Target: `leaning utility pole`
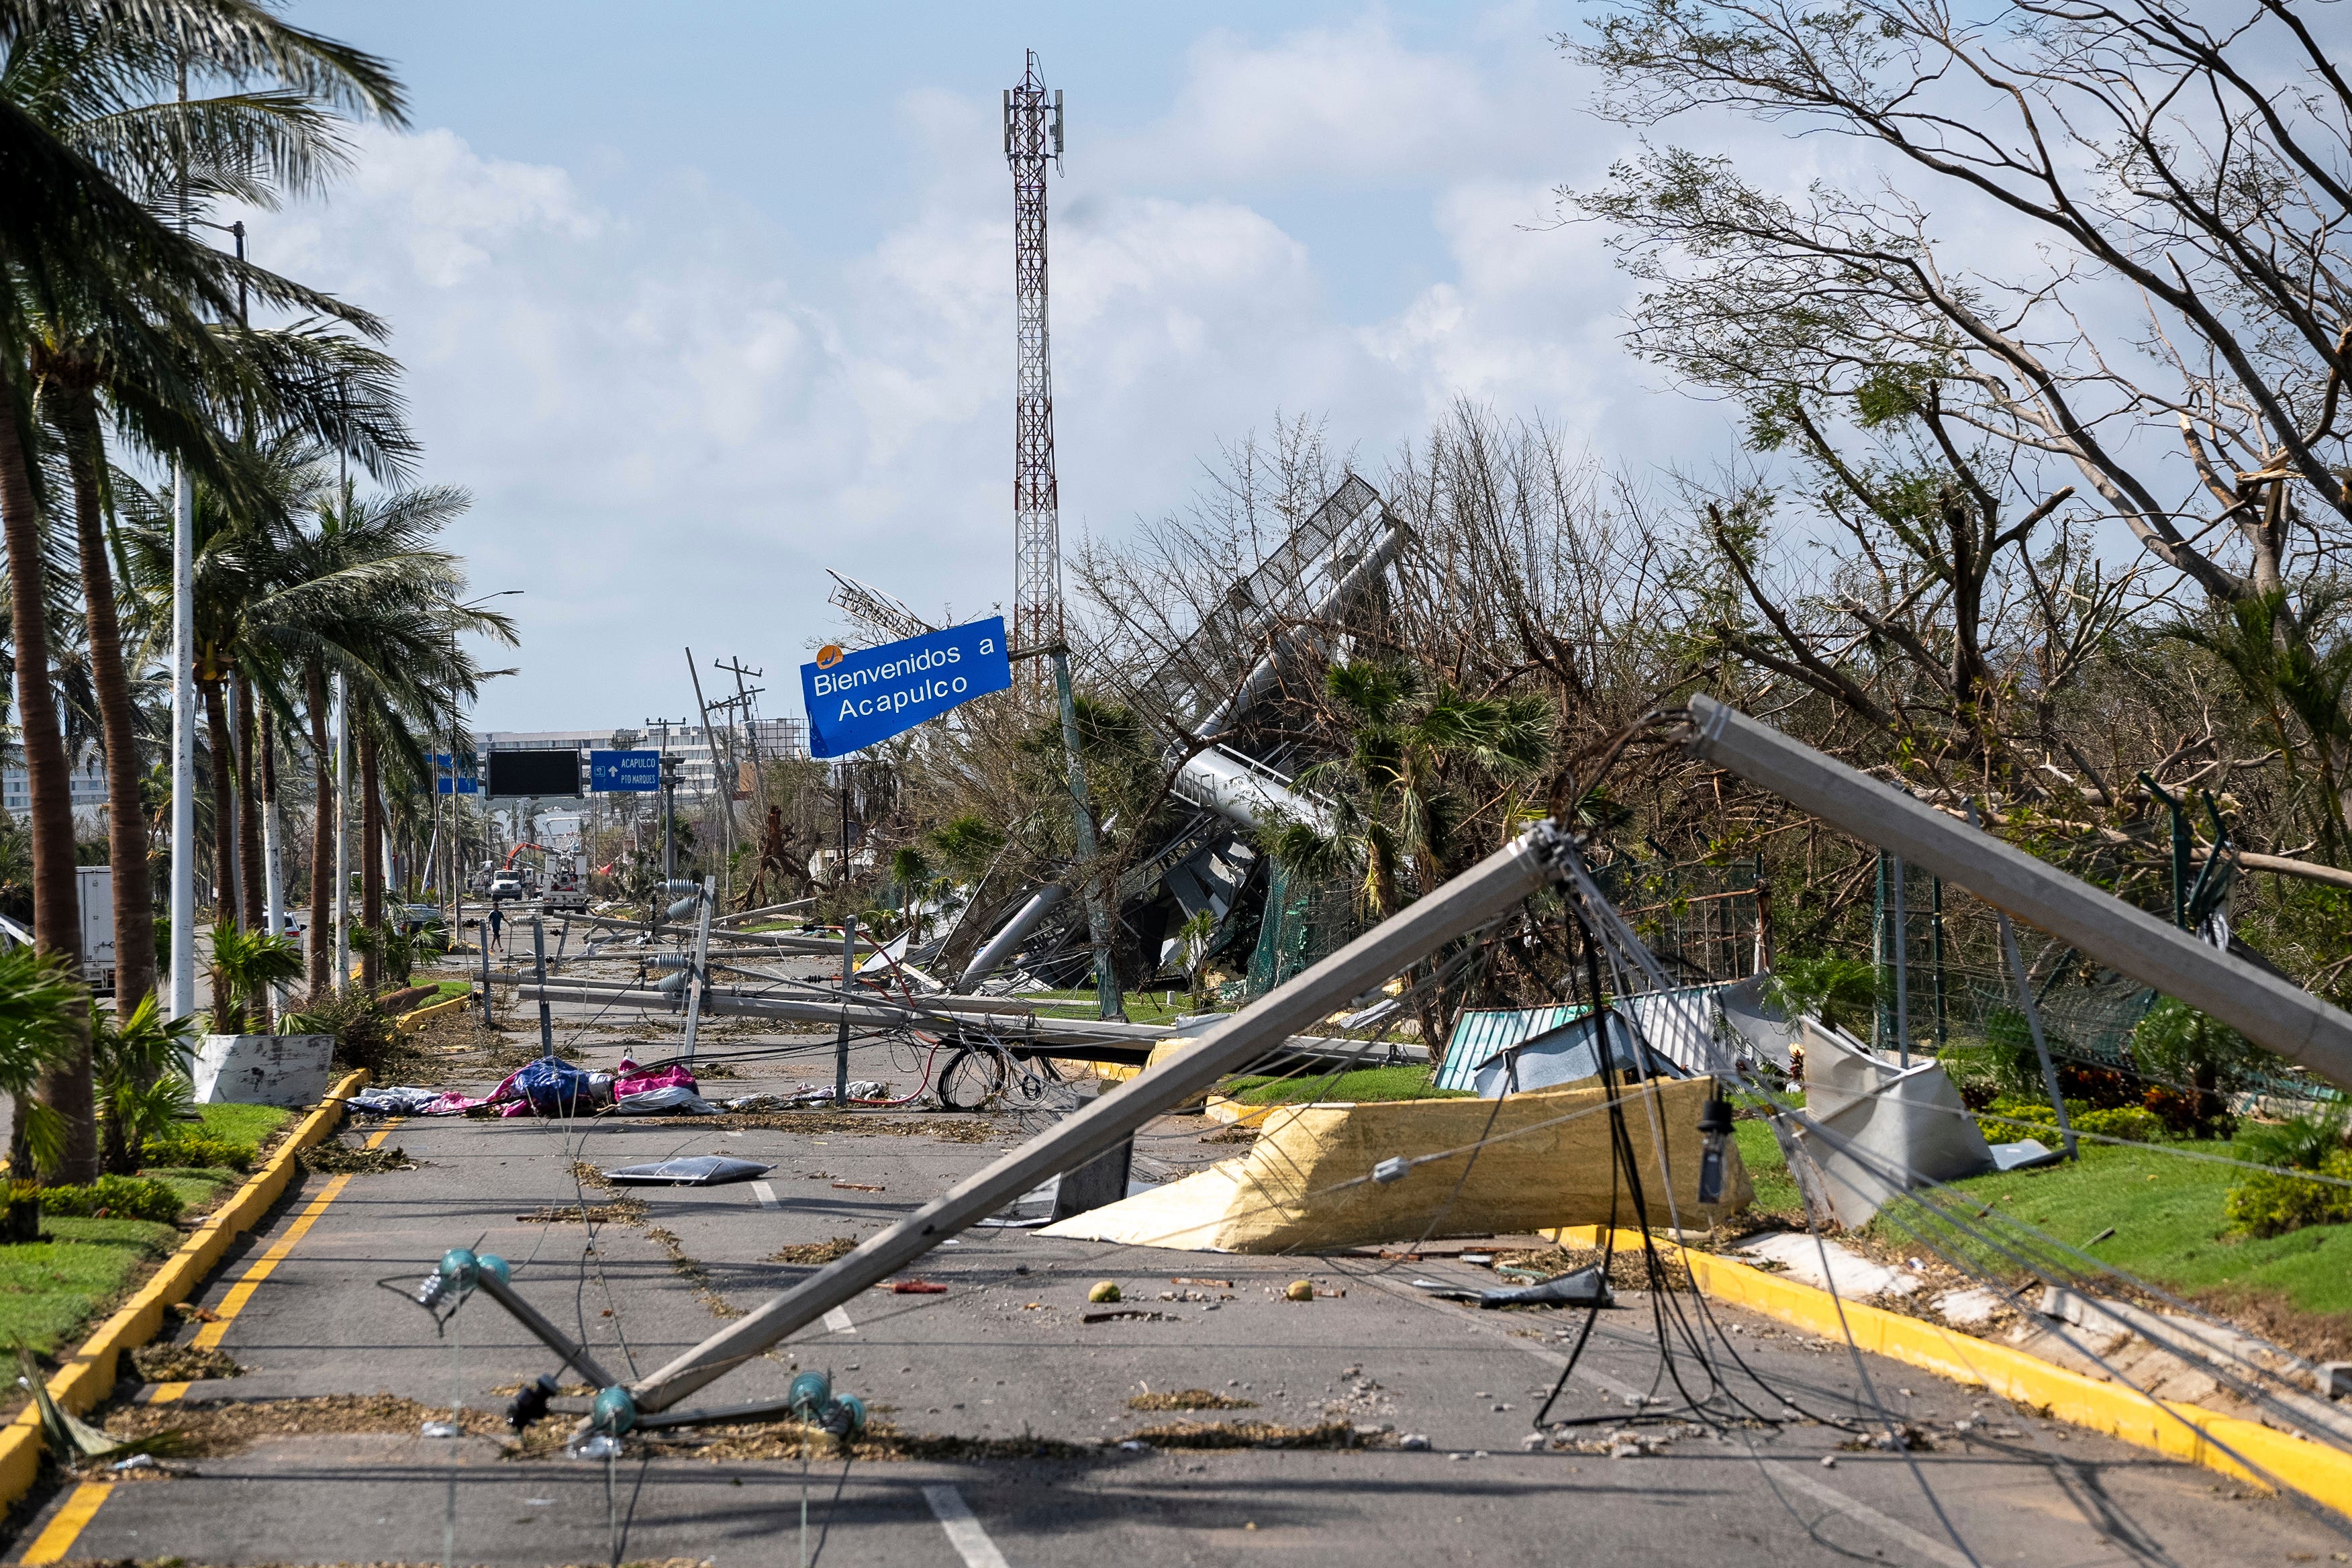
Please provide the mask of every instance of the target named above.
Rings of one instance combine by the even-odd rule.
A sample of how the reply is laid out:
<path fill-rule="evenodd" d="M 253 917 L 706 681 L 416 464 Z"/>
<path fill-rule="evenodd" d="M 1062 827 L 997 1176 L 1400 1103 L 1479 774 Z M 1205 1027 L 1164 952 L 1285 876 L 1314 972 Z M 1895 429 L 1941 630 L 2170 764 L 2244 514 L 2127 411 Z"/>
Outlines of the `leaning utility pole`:
<path fill-rule="evenodd" d="M 1015 268 L 1018 362 L 1014 466 L 1015 564 L 1013 623 L 1011 637 L 1013 651 L 1043 650 L 1063 644 L 1064 631 L 1058 551 L 1058 502 L 1055 463 L 1047 303 L 1047 231 L 1045 163 L 1050 157 L 1058 166 L 1064 142 L 1062 93 L 1045 89 L 1034 51 L 1029 51 L 1024 81 L 1003 94 L 1003 143 L 1013 177 L 1015 202 Z"/>

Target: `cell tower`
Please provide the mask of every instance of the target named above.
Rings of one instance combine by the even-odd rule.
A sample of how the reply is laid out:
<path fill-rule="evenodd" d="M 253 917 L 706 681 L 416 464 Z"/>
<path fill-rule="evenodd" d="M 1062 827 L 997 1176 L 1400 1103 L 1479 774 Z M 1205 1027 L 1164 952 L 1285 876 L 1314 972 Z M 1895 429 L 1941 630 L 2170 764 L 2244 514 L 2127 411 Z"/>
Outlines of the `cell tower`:
<path fill-rule="evenodd" d="M 1034 51 L 1028 51 L 1024 82 L 1003 93 L 1003 146 L 1013 176 L 1018 361 L 1013 497 L 1015 534 L 1014 616 L 1011 637 L 1016 651 L 1058 646 L 1064 630 L 1061 588 L 1048 322 L 1045 163 L 1050 157 L 1058 169 L 1064 141 L 1062 93 L 1047 93 Z"/>

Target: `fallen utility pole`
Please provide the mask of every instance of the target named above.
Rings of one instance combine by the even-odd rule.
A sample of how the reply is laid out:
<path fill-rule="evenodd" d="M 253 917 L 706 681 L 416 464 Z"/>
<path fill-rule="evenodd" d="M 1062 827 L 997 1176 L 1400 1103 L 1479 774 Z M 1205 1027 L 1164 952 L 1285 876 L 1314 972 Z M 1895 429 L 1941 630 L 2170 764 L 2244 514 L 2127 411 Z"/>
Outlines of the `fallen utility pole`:
<path fill-rule="evenodd" d="M 1007 1049 L 1027 1050 L 1011 1037 L 1016 1036 L 1033 1044 L 1118 1044 L 1123 1050 L 1118 1056 L 1088 1056 L 1080 1059 L 1141 1059 L 1156 1045 L 1181 1036 L 1168 1026 L 1039 1016 L 1015 1002 L 990 1006 L 974 998 L 926 997 L 920 1008 L 909 1008 L 879 995 L 845 1002 L 752 994 L 714 987 L 704 993 L 703 1008 L 707 1016 L 761 1018 L 824 1025 L 847 1024 L 870 1028 L 940 1027 L 944 1020 L 933 1006 L 975 1016 L 975 1021 L 1006 1036 Z M 576 979 L 533 985 L 526 976 L 511 974 L 493 978 L 516 986 L 519 1004 L 544 1001 L 667 1010 L 674 1005 L 674 994 L 637 984 Z M 1349 1061 L 1379 1053 L 1383 1061 L 1427 1062 L 1425 1045 L 1298 1035 L 1289 1037 L 1274 1048 L 1296 1056 Z"/>
<path fill-rule="evenodd" d="M 1475 866 L 1200 1037 L 1199 1043 L 1095 1101 L 725 1329 L 638 1381 L 627 1390 L 640 1411 L 659 1412 L 760 1353 L 1003 1207 L 1051 1176 L 1075 1169 L 1129 1138 L 1151 1119 L 1202 1097 L 1219 1079 L 1443 946 L 1511 912 L 1528 897 L 1565 876 L 1566 835 L 1545 821 Z M 574 1347 L 550 1340 L 560 1355 Z"/>
<path fill-rule="evenodd" d="M 2283 978 L 2259 968 L 1918 800 L 1700 693 L 1689 700 L 1690 729 L 1680 738 L 1689 752 L 1730 770 L 1841 828 L 1968 889 L 2012 916 L 2062 940 L 2094 960 L 2221 1021 L 2263 1047 L 2308 1068 L 2339 1088 L 2352 1089 L 2352 1016 Z"/>

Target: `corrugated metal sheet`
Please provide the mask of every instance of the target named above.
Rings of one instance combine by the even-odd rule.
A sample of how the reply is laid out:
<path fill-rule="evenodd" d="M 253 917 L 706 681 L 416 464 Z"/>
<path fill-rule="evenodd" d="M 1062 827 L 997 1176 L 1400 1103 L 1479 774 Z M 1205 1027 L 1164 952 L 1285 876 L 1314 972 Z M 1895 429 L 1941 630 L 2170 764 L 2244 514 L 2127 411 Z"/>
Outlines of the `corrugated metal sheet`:
<path fill-rule="evenodd" d="M 1449 1040 L 1444 1064 L 1434 1081 L 1435 1088 L 1467 1091 L 1474 1089 L 1476 1070 L 1497 1054 L 1583 1016 L 1590 1010 L 1582 1005 L 1558 1005 L 1530 1009 L 1470 1009 L 1460 1014 Z"/>
<path fill-rule="evenodd" d="M 1460 1015 L 1449 1040 L 1444 1064 L 1433 1081 L 1438 1089 L 1475 1090 L 1478 1071 L 1496 1056 L 1584 1016 L 1590 1009 L 1580 1005 L 1556 1005 L 1530 1009 L 1469 1009 Z M 1717 1010 L 1713 1000 L 1719 984 L 1621 998 L 1617 1005 L 1632 1016 L 1646 1044 L 1688 1072 L 1706 1070 L 1712 1035 L 1701 1035 L 1689 1005 L 1694 1000 L 1704 1004 L 1698 1014 L 1710 1030 Z"/>

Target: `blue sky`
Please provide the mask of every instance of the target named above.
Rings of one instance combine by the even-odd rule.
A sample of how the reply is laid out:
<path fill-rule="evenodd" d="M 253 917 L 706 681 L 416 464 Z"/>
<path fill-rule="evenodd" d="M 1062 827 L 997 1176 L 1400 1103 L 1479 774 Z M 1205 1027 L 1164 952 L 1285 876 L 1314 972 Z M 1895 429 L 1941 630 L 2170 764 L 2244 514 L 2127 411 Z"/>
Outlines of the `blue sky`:
<path fill-rule="evenodd" d="M 1287 412 L 1327 418 L 1330 443 L 1376 464 L 1459 395 L 1555 423 L 1611 462 L 1715 461 L 1730 448 L 1718 412 L 1665 391 L 1614 346 L 1625 287 L 1589 227 L 1547 229 L 1554 184 L 1592 182 L 1633 141 L 1585 112 L 1586 82 L 1549 40 L 1578 22 L 1573 5 L 965 6 L 637 5 L 298 3 L 296 20 L 395 60 L 414 96 L 410 133 L 362 132 L 355 172 L 324 202 L 249 217 L 256 260 L 344 293 L 392 321 L 432 479 L 470 486 L 478 504 L 457 536 L 481 592 L 521 586 L 520 674 L 492 683 L 477 721 L 501 730 L 629 724 L 690 707 L 680 647 L 765 667 L 772 712 L 796 711 L 796 666 L 835 621 L 824 567 L 866 578 L 930 613 L 987 614 L 1009 591 L 1012 332 L 1009 180 L 996 136 L 999 96 L 1034 47 L 1069 103 L 1069 159 L 1052 188 L 1055 363 L 1064 534 L 1109 537 L 1180 505 L 1219 446 Z"/>

